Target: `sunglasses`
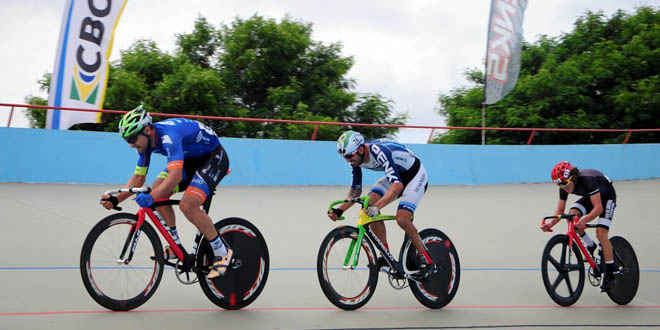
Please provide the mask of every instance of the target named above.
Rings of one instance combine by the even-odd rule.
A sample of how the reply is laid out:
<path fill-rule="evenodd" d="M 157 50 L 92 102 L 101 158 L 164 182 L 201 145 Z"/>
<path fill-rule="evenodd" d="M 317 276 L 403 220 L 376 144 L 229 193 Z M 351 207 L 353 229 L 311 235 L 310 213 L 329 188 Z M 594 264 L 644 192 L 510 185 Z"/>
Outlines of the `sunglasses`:
<path fill-rule="evenodd" d="M 347 160 L 351 160 L 356 153 L 353 153 L 349 155 L 344 155 L 343 157 Z"/>
<path fill-rule="evenodd" d="M 126 142 L 130 144 L 134 144 L 140 135 L 143 135 L 148 137 L 149 136 L 141 131 L 137 133 L 130 136 L 124 138 Z"/>
<path fill-rule="evenodd" d="M 557 184 L 560 188 L 564 188 L 569 185 L 572 181 L 572 180 L 570 177 L 568 180 L 563 182 L 561 181 L 557 182 Z"/>

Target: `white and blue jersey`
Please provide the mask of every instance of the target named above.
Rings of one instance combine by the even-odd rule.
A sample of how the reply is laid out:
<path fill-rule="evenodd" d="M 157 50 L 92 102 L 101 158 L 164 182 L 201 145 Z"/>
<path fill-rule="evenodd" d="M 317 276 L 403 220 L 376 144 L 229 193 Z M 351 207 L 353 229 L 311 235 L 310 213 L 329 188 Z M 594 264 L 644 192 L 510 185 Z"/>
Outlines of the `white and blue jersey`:
<path fill-rule="evenodd" d="M 405 209 L 414 213 L 428 185 L 428 178 L 425 169 L 419 160 L 412 151 L 405 146 L 391 139 L 382 138 L 373 140 L 365 141 L 369 151 L 369 161 L 356 167 L 352 166 L 352 182 L 351 187 L 355 189 L 361 189 L 362 185 L 362 168 L 378 171 L 382 171 L 386 174 L 376 182 L 372 187 L 371 191 L 383 196 L 392 184 L 396 182 L 401 182 L 404 188 L 400 195 L 401 199 L 399 204 L 398 209 Z"/>

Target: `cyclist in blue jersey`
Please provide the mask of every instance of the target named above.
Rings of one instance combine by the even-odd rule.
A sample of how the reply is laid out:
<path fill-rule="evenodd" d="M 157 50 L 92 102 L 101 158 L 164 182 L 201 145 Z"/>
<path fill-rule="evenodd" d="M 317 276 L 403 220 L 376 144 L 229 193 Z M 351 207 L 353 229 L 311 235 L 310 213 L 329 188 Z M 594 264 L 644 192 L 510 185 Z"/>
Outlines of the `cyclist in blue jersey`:
<path fill-rule="evenodd" d="M 420 256 L 420 265 L 422 276 L 427 278 L 429 266 L 433 261 L 421 240 L 417 230 L 412 221 L 413 215 L 423 196 L 428 186 L 428 178 L 424 167 L 414 153 L 403 145 L 393 140 L 384 138 L 366 141 L 360 133 L 353 131 L 347 131 L 340 136 L 337 142 L 337 149 L 339 153 L 350 165 L 352 169 L 352 183 L 347 198 L 359 197 L 362 193 L 362 168 L 385 172 L 384 176 L 373 185 L 369 194 L 370 200 L 370 205 L 366 211 L 369 216 L 373 217 L 380 213 L 381 209 L 399 197 L 400 199 L 396 214 L 397 223 L 412 241 Z M 375 235 L 380 239 L 385 247 L 389 250 L 386 238 L 386 230 L 383 222 L 375 222 L 369 225 Z M 335 221 L 354 203 L 343 203 L 328 212 L 328 217 Z M 384 263 L 381 256 L 379 264 Z"/>
<path fill-rule="evenodd" d="M 135 171 L 125 187 L 140 187 L 144 185 L 152 153 L 157 153 L 167 157 L 167 167 L 158 176 L 152 185 L 153 190 L 149 193 L 139 193 L 134 200 L 142 207 L 150 207 L 155 200 L 166 199 L 176 192 L 185 191 L 179 205 L 182 212 L 191 223 L 196 226 L 213 247 L 215 257 L 208 278 L 214 278 L 223 274 L 230 262 L 233 252 L 224 245 L 209 216 L 200 207 L 204 205 L 208 209 L 212 194 L 217 185 L 228 172 L 229 164 L 227 155 L 214 131 L 200 122 L 181 118 L 165 120 L 157 123 L 152 123 L 151 117 L 141 105 L 126 114 L 119 121 L 119 133 L 131 147 L 137 150 L 139 157 Z M 176 227 L 175 216 L 172 205 L 159 207 L 158 211 L 165 220 L 175 241 L 179 245 L 179 239 Z M 121 193 L 116 196 L 102 195 L 101 203 L 105 208 L 110 209 L 129 197 L 131 193 Z M 176 258 L 169 248 L 165 248 L 165 259 Z"/>

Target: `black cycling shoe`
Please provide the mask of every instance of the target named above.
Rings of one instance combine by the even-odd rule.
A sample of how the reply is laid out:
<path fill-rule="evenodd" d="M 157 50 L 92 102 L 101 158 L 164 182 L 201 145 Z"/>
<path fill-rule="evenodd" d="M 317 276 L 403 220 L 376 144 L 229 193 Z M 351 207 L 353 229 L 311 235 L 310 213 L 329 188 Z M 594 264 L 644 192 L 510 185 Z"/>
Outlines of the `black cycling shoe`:
<path fill-rule="evenodd" d="M 616 285 L 616 279 L 613 274 L 614 270 L 614 264 L 607 264 L 603 280 L 601 287 L 601 292 L 605 292 L 612 288 L 612 287 Z"/>
<path fill-rule="evenodd" d="M 603 282 L 601 286 L 601 292 L 605 292 L 610 290 L 610 289 L 616 285 L 616 280 L 614 276 L 609 274 L 606 274 L 603 280 Z"/>
<path fill-rule="evenodd" d="M 428 264 L 424 256 L 420 256 L 419 267 L 419 272 L 415 274 L 412 275 L 412 278 L 418 281 L 423 282 L 428 282 L 431 278 L 431 265 Z"/>

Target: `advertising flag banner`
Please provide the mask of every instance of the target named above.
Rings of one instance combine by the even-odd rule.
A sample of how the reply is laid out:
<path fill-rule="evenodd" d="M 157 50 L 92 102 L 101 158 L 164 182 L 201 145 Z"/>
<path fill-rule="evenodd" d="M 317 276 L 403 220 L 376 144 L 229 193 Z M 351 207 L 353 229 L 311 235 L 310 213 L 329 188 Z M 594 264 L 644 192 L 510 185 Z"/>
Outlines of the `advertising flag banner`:
<path fill-rule="evenodd" d="M 485 104 L 493 104 L 501 99 L 514 88 L 520 71 L 520 60 L 523 37 L 522 23 L 524 14 L 527 4 L 527 0 L 491 0 L 491 6 L 488 33 L 486 61 Z"/>
<path fill-rule="evenodd" d="M 102 109 L 108 77 L 109 62 L 115 31 L 120 17 L 125 7 L 127 0 L 67 0 L 62 22 L 54 68 L 51 78 L 48 106 L 79 108 Z M 53 129 L 68 129 L 75 124 L 100 122 L 100 113 L 92 112 L 54 110 L 49 109 L 47 115 L 46 128 Z"/>

